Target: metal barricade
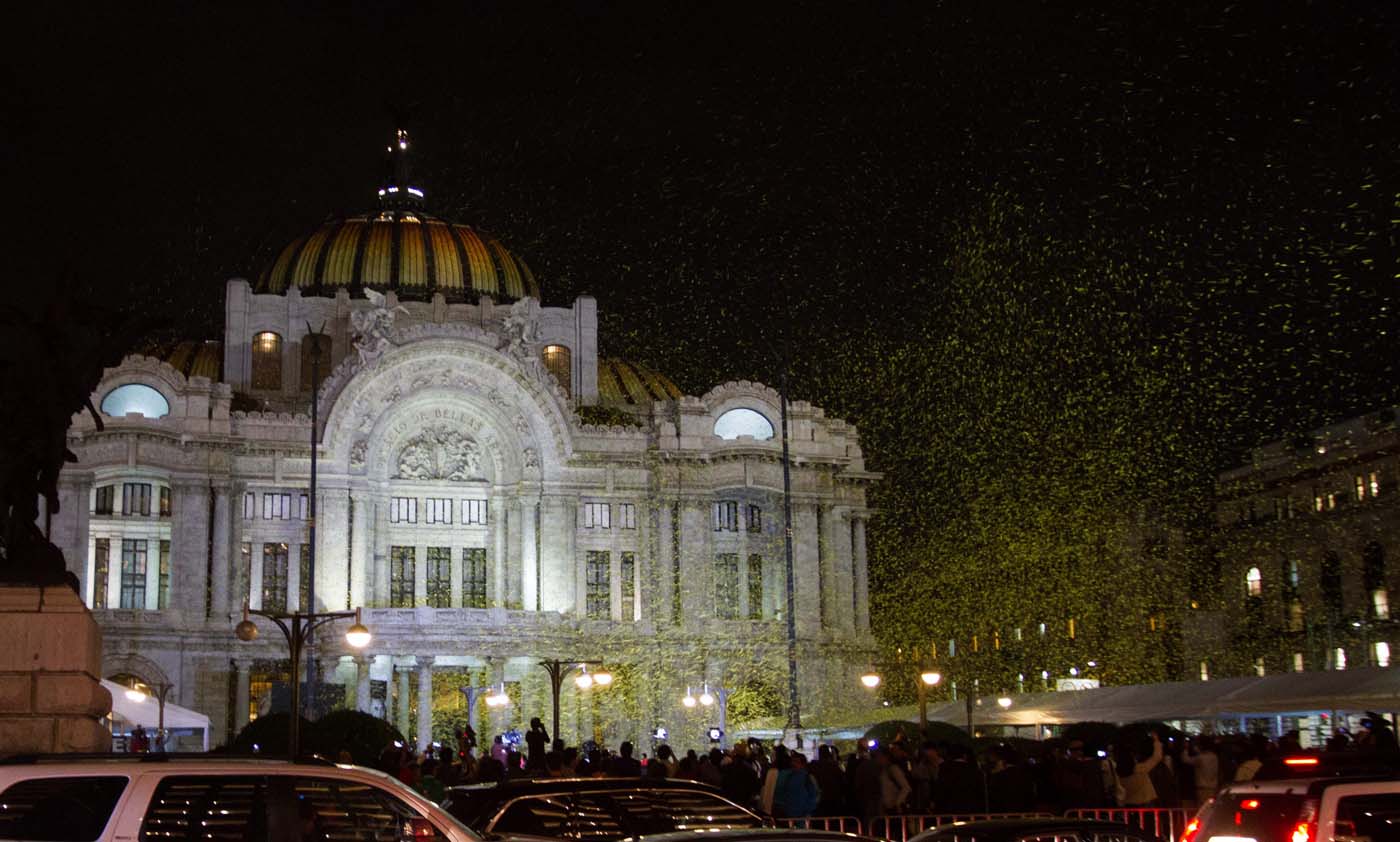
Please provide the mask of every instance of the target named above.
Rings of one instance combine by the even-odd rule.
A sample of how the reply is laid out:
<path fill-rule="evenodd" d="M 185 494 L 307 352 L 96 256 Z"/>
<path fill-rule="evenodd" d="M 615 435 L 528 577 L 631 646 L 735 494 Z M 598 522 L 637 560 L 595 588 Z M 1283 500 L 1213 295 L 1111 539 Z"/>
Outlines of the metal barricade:
<path fill-rule="evenodd" d="M 855 816 L 811 816 L 799 818 L 773 818 L 774 825 L 778 827 L 793 827 L 807 829 L 859 834 L 862 832 L 861 821 Z"/>
<path fill-rule="evenodd" d="M 893 842 L 906 842 L 912 837 L 926 830 L 949 824 L 997 819 L 1036 818 L 1052 818 L 1054 814 L 1046 812 L 1024 812 L 1019 813 L 942 814 L 930 815 L 898 815 L 882 816 L 873 818 L 866 829 L 868 835 L 887 839 Z"/>
<path fill-rule="evenodd" d="M 1065 813 L 1066 817 L 1083 818 L 1127 824 L 1139 827 L 1157 836 L 1166 842 L 1176 842 L 1192 816 L 1192 811 L 1186 808 L 1152 808 L 1085 808 L 1069 810 Z"/>

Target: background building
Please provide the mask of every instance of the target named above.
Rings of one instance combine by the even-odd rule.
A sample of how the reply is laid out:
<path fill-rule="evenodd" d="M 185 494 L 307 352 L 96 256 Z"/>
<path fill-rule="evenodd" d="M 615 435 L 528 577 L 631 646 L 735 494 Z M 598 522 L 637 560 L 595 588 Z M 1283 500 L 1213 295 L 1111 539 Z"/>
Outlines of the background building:
<path fill-rule="evenodd" d="M 597 301 L 585 295 L 564 306 L 541 306 L 539 285 L 523 260 L 475 229 L 427 215 L 403 164 L 408 142 L 402 134 L 375 212 L 330 220 L 287 246 L 257 281 L 227 282 L 223 342 L 185 342 L 132 355 L 107 373 L 92 399 L 105 424 L 77 415 L 68 442 L 79 460 L 61 475 L 62 505 L 51 527 L 106 635 L 105 674 L 176 687 L 171 701 L 206 712 L 225 739 L 266 707 L 286 675 L 286 645 L 269 625 L 255 643 L 237 643 L 231 632 L 242 608 L 339 610 L 362 607 L 375 639 L 364 653 L 350 651 L 336 632 L 320 636 L 321 681 L 336 687 L 343 704 L 388 717 L 423 744 L 469 718 L 459 688 L 503 684 L 514 704 L 479 721 L 488 735 L 549 713 L 549 689 L 541 658 L 598 659 L 618 678 L 606 691 L 564 692 L 564 738 L 640 739 L 664 724 L 679 744 L 699 744 L 715 713 L 682 706 L 688 688 L 724 690 L 732 711 L 778 714 L 786 678 L 785 589 L 779 395 L 762 384 L 732 381 L 692 398 L 656 371 L 599 354 Z M 829 714 L 871 656 L 865 530 L 869 483 L 855 428 L 799 400 L 789 406 L 792 459 L 794 570 L 802 695 L 809 725 Z M 308 580 L 312 359 L 321 360 L 315 600 Z"/>
<path fill-rule="evenodd" d="M 1386 564 L 1400 537 L 1399 439 L 1395 409 L 1388 408 L 1255 449 L 1249 464 L 1222 474 L 1219 480 L 1214 563 L 1219 583 L 1214 603 L 1201 604 L 1192 624 L 1191 658 L 1201 677 L 1391 665 L 1397 631 L 1391 615 L 1392 574 Z"/>

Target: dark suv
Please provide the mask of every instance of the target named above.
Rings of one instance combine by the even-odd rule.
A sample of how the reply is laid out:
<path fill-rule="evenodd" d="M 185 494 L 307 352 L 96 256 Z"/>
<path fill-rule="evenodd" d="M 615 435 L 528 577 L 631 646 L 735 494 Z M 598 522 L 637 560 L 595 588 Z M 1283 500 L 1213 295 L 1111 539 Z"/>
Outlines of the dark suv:
<path fill-rule="evenodd" d="M 461 823 L 485 835 L 528 835 L 602 841 L 699 828 L 748 828 L 764 826 L 762 817 L 724 798 L 715 787 L 686 780 L 649 781 L 636 779 L 549 778 L 511 781 L 496 785 L 457 787 L 450 789 L 442 806 Z"/>
<path fill-rule="evenodd" d="M 1362 842 L 1400 842 L 1400 781 L 1392 775 L 1355 777 L 1341 774 L 1325 777 L 1306 777 L 1298 776 L 1231 784 L 1206 803 L 1184 829 L 1177 842 Z M 1325 774 L 1329 771 L 1311 763 L 1303 766 Z"/>

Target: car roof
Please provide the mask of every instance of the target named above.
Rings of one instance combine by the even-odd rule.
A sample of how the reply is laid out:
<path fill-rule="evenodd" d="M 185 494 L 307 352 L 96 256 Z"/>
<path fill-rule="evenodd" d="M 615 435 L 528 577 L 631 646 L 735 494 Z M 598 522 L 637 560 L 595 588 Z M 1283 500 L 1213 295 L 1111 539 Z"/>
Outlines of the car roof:
<path fill-rule="evenodd" d="M 1010 834 L 1053 829 L 1090 829 L 1106 832 L 1122 833 L 1151 838 L 1156 838 L 1152 832 L 1139 826 L 1122 823 L 1080 818 L 1048 817 L 1030 817 L 1024 818 L 983 820 L 950 824 L 924 831 L 911 839 L 927 839 L 942 835 L 957 835 L 976 832 L 984 835 L 1004 833 Z"/>
<path fill-rule="evenodd" d="M 656 779 L 629 776 L 621 778 L 600 778 L 582 777 L 560 778 L 517 778 L 494 784 L 482 784 L 450 787 L 448 793 L 478 796 L 484 793 L 496 794 L 505 797 L 560 791 L 631 789 L 686 789 L 720 793 L 719 789 L 711 785 L 691 780 L 670 778 Z"/>
<path fill-rule="evenodd" d="M 1373 769 L 1373 774 L 1334 775 L 1330 776 L 1286 778 L 1240 782 L 1227 785 L 1221 792 L 1233 794 L 1241 793 L 1275 795 L 1315 795 L 1330 786 L 1354 783 L 1389 782 L 1400 782 L 1400 774 L 1376 774 Z"/>
<path fill-rule="evenodd" d="M 847 833 L 797 828 L 782 828 L 760 827 L 755 828 L 729 827 L 709 825 L 702 828 L 636 837 L 630 837 L 622 842 L 690 842 L 699 838 L 709 842 L 726 839 L 796 839 L 829 840 L 833 842 L 850 842 L 856 840 L 875 842 L 877 838 Z"/>

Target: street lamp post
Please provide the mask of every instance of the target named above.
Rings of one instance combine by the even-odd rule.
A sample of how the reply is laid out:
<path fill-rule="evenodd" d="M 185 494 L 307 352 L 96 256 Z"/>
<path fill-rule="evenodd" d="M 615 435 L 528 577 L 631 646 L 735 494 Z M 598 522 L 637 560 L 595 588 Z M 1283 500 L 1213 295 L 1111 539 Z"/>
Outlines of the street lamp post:
<path fill-rule="evenodd" d="M 715 688 L 712 692 L 708 683 L 704 683 L 702 693 L 698 698 L 690 696 L 688 689 L 687 698 L 693 698 L 701 706 L 706 708 L 717 705 L 717 711 L 719 715 L 718 729 L 722 740 L 727 734 L 727 704 L 730 691 L 722 686 Z M 687 703 L 683 698 L 683 704 Z"/>
<path fill-rule="evenodd" d="M 152 691 L 158 705 L 157 743 L 160 747 L 160 751 L 164 752 L 166 739 L 165 726 L 165 711 L 168 695 L 173 688 L 172 682 L 159 681 L 148 685 Z M 147 694 L 141 691 L 138 686 L 134 686 L 126 691 L 126 696 L 134 702 L 143 702 L 147 698 Z"/>
<path fill-rule="evenodd" d="M 928 722 L 927 716 L 928 690 L 941 682 L 941 674 L 935 671 L 925 670 L 920 673 L 916 686 L 918 693 L 920 732 L 926 735 Z"/>
<path fill-rule="evenodd" d="M 269 612 L 249 609 L 245 602 L 243 619 L 235 628 L 235 634 L 239 640 L 246 642 L 254 641 L 259 635 L 258 627 L 249 619 L 250 615 L 261 616 L 273 622 L 283 633 L 289 647 L 291 691 L 288 755 L 294 760 L 299 754 L 301 707 L 301 694 L 300 679 L 302 654 L 311 634 L 316 628 L 338 619 L 354 619 L 354 624 L 346 631 L 346 642 L 359 650 L 370 643 L 370 631 L 362 624 L 360 610 L 337 612 Z"/>
<path fill-rule="evenodd" d="M 539 662 L 539 666 L 545 669 L 550 678 L 552 698 L 552 738 L 557 739 L 559 732 L 560 708 L 560 696 L 563 682 L 576 668 L 584 671 L 578 678 L 580 689 L 586 689 L 596 683 L 603 687 L 611 683 L 612 677 L 610 673 L 605 672 L 586 673 L 586 667 L 590 664 L 598 664 L 597 660 L 569 660 L 551 659 Z M 587 675 L 588 679 L 586 684 L 581 681 Z"/>
<path fill-rule="evenodd" d="M 788 427 L 787 368 L 784 363 L 780 378 L 780 409 L 784 501 L 784 512 L 786 625 L 788 668 L 788 718 L 785 729 L 800 746 L 801 730 L 800 704 L 798 692 L 793 543 L 790 464 Z"/>
<path fill-rule="evenodd" d="M 325 323 L 317 330 L 313 331 L 308 320 L 306 341 L 311 341 L 311 413 L 309 485 L 307 521 L 308 529 L 308 561 L 306 574 L 308 581 L 305 585 L 308 596 L 306 610 L 315 613 L 316 528 L 318 481 L 318 413 L 319 367 Z M 304 637 L 308 653 L 307 675 L 308 695 L 314 702 L 317 673 L 312 632 L 309 627 Z M 301 713 L 300 708 L 293 708 L 298 717 Z"/>

